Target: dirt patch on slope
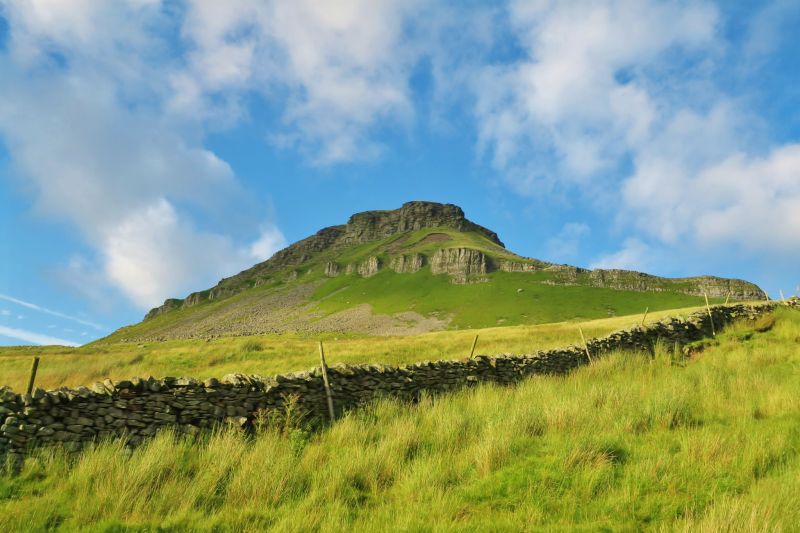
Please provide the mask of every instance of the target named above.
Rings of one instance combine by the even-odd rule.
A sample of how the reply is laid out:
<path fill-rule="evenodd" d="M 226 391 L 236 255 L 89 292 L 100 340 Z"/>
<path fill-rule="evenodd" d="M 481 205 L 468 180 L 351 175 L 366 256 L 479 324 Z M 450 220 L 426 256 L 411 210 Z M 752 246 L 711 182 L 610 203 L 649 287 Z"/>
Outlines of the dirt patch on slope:
<path fill-rule="evenodd" d="M 269 291 L 242 298 L 218 309 L 203 309 L 181 320 L 150 331 L 142 335 L 127 337 L 128 342 L 158 341 L 172 339 L 207 338 L 293 332 L 317 333 L 322 332 L 348 332 L 382 336 L 391 335 L 410 335 L 444 329 L 448 326 L 451 319 L 429 318 L 414 312 L 402 312 L 391 316 L 374 314 L 370 304 L 364 304 L 329 315 L 325 315 L 316 309 L 316 302 L 309 302 L 314 291 L 324 280 Z"/>
<path fill-rule="evenodd" d="M 317 331 L 336 332 L 354 332 L 379 336 L 412 335 L 445 329 L 449 325 L 451 318 L 442 319 L 434 317 L 426 317 L 418 313 L 409 311 L 388 315 L 374 314 L 370 304 L 361 304 L 352 308 L 338 312 L 318 320 L 315 324 Z"/>
<path fill-rule="evenodd" d="M 431 233 L 416 243 L 418 245 L 430 243 L 435 243 L 444 242 L 452 240 L 452 238 L 450 235 L 442 233 Z"/>

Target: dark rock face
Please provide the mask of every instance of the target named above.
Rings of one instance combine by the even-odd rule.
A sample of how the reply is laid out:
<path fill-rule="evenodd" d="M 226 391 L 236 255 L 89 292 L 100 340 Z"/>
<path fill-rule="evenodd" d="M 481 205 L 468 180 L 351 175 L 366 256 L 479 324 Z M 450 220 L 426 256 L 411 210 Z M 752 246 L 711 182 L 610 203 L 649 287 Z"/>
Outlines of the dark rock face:
<path fill-rule="evenodd" d="M 346 245 L 353 245 L 385 238 L 400 233 L 428 228 L 441 227 L 451 228 L 463 232 L 472 231 L 483 235 L 499 246 L 504 246 L 495 233 L 466 219 L 463 210 L 456 205 L 416 201 L 406 203 L 400 209 L 385 211 L 370 211 L 354 214 L 350 219 L 345 227 L 345 231 L 341 242 Z"/>

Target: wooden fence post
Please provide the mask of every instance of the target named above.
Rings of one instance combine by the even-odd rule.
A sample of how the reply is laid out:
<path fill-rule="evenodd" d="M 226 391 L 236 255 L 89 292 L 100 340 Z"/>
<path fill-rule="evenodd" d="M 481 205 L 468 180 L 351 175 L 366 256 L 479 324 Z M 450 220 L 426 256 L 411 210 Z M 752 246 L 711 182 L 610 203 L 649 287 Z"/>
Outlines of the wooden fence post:
<path fill-rule="evenodd" d="M 332 423 L 335 419 L 335 414 L 331 391 L 328 377 L 323 345 L 322 341 L 319 341 L 319 349 L 321 361 L 321 369 L 326 396 L 329 416 Z"/>
<path fill-rule="evenodd" d="M 641 325 L 644 326 L 645 321 L 648 314 L 649 308 L 650 307 L 646 307 L 644 314 L 641 321 Z"/>
<path fill-rule="evenodd" d="M 706 292 L 704 292 L 704 294 L 708 315 L 709 315 L 712 332 L 712 336 L 715 336 L 715 328 L 713 318 L 711 311 L 709 302 L 708 297 Z"/>
<path fill-rule="evenodd" d="M 472 359 L 473 357 L 476 346 L 478 339 L 478 335 L 475 335 L 472 345 L 469 358 Z"/>
<path fill-rule="evenodd" d="M 725 305 L 728 305 L 730 297 L 730 291 L 729 291 L 726 296 Z"/>
<path fill-rule="evenodd" d="M 589 363 L 592 363 L 592 357 L 591 357 L 587 342 L 581 328 L 579 326 L 579 332 L 584 346 L 585 352 L 589 361 Z"/>
<path fill-rule="evenodd" d="M 38 368 L 40 357 L 36 356 L 33 361 L 30 373 L 29 381 L 27 387 L 26 393 L 31 395 Z"/>

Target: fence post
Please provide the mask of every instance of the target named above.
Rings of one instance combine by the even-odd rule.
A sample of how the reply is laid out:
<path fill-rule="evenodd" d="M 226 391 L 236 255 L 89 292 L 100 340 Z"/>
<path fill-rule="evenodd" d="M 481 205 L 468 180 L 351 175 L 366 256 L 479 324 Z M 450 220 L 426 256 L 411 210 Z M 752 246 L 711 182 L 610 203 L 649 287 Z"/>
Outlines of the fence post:
<path fill-rule="evenodd" d="M 728 305 L 730 297 L 730 291 L 729 291 L 726 296 L 725 305 Z"/>
<path fill-rule="evenodd" d="M 329 383 L 323 345 L 322 341 L 319 341 L 319 349 L 321 361 L 321 369 L 326 396 L 329 416 L 332 423 L 335 419 L 335 413 L 333 404 L 331 391 Z"/>
<path fill-rule="evenodd" d="M 40 358 L 37 356 L 35 356 L 32 365 L 30 373 L 29 381 L 27 387 L 26 393 L 31 395 L 38 368 Z"/>
<path fill-rule="evenodd" d="M 648 314 L 649 308 L 650 307 L 646 307 L 644 314 L 641 321 L 641 325 L 644 326 L 645 321 Z"/>
<path fill-rule="evenodd" d="M 584 346 L 585 352 L 589 361 L 589 363 L 592 363 L 592 357 L 591 357 L 587 342 L 581 328 L 579 326 L 579 332 Z"/>
<path fill-rule="evenodd" d="M 469 358 L 472 359 L 473 357 L 476 346 L 478 339 L 478 335 L 475 335 L 472 345 Z"/>
<path fill-rule="evenodd" d="M 715 336 L 715 328 L 713 318 L 710 307 L 708 297 L 706 292 L 704 292 L 705 301 L 708 314 L 709 315 L 712 332 L 712 336 Z"/>

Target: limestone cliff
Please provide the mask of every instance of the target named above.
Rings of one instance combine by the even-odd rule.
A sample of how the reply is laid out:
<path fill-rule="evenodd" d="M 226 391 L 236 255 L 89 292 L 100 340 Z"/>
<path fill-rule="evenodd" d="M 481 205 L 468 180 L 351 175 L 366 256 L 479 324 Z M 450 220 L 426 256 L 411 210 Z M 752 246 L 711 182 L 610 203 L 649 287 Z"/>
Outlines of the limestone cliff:
<path fill-rule="evenodd" d="M 425 258 L 422 254 L 417 253 L 413 254 L 407 255 L 402 255 L 392 258 L 390 262 L 390 268 L 397 273 L 414 273 L 419 271 L 425 264 Z"/>
<path fill-rule="evenodd" d="M 432 274 L 448 274 L 452 279 L 454 283 L 465 283 L 471 280 L 476 281 L 483 280 L 479 277 L 488 273 L 490 264 L 485 254 L 477 250 L 469 248 L 454 248 L 450 249 L 441 249 L 436 251 L 430 261 Z"/>
<path fill-rule="evenodd" d="M 363 277 L 369 277 L 375 275 L 378 271 L 380 267 L 380 260 L 376 257 L 373 256 L 368 259 L 359 265 L 357 269 L 358 274 Z"/>

